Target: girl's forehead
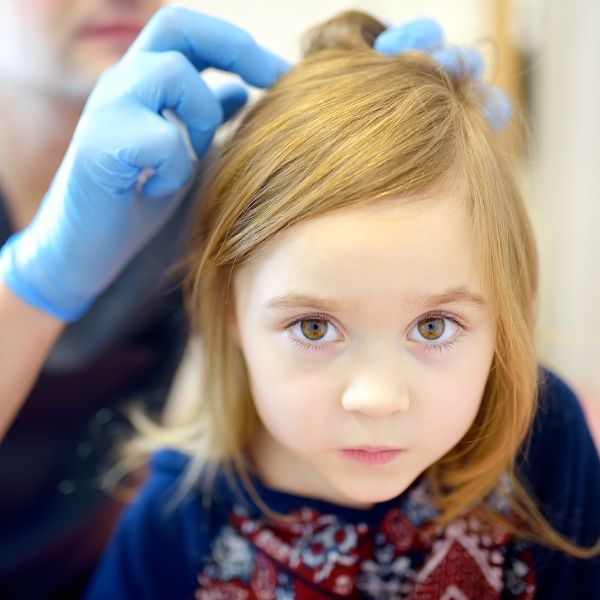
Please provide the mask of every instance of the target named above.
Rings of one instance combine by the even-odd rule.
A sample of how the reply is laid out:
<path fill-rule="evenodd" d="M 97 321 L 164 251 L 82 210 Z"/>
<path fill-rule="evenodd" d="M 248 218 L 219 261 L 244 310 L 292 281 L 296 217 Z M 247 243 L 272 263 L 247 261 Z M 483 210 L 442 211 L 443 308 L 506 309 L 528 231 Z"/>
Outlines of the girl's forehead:
<path fill-rule="evenodd" d="M 477 277 L 479 261 L 476 257 L 467 212 L 462 203 L 451 197 L 443 197 L 430 201 L 385 201 L 366 206 L 348 208 L 296 224 L 270 242 L 255 258 L 242 268 L 239 279 L 241 285 L 251 285 L 260 296 L 277 295 L 299 289 L 311 293 L 336 290 L 339 296 L 363 296 L 370 292 L 416 297 L 426 294 L 434 295 L 449 288 L 466 287 L 481 294 Z"/>
<path fill-rule="evenodd" d="M 284 262 L 293 261 L 298 267 L 305 264 L 309 267 L 369 262 L 373 266 L 397 263 L 398 258 L 407 257 L 428 259 L 433 257 L 437 250 L 444 250 L 446 254 L 454 253 L 469 254 L 470 240 L 467 214 L 462 204 L 449 197 L 423 201 L 387 200 L 368 205 L 344 209 L 298 223 L 280 234 L 273 242 L 264 254 L 274 262 Z"/>
<path fill-rule="evenodd" d="M 388 199 L 368 205 L 353 207 L 337 211 L 299 223 L 282 235 L 283 242 L 290 246 L 304 246 L 306 241 L 327 245 L 326 241 L 341 246 L 359 246 L 368 247 L 385 252 L 388 244 L 396 247 L 400 244 L 415 244 L 426 243 L 431 237 L 436 229 L 451 227 L 456 230 L 463 230 L 467 223 L 467 214 L 461 203 L 450 198 L 436 199 L 431 201 L 415 200 L 393 200 Z"/>

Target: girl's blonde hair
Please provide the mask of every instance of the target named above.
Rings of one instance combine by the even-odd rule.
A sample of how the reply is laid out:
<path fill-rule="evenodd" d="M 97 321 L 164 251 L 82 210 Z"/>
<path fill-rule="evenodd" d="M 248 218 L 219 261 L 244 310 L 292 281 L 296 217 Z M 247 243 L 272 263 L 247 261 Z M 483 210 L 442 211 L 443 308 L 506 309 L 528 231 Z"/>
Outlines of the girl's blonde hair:
<path fill-rule="evenodd" d="M 585 558 L 600 551 L 577 546 L 552 529 L 514 475 L 513 462 L 531 427 L 540 384 L 534 336 L 537 309 L 538 261 L 532 230 L 509 157 L 503 153 L 482 113 L 483 89 L 467 77 L 452 79 L 423 52 L 389 57 L 375 52 L 371 45 L 384 26 L 365 14 L 350 11 L 308 32 L 304 57 L 253 105 L 224 149 L 203 190 L 199 208 L 191 226 L 191 248 L 186 264 L 185 288 L 194 331 L 200 336 L 204 350 L 198 411 L 185 448 L 195 456 L 190 473 L 193 479 L 203 468 L 221 466 L 249 485 L 249 466 L 244 454 L 258 423 L 250 391 L 245 361 L 227 326 L 232 313 L 231 279 L 236 266 L 253 257 L 278 234 L 297 223 L 344 208 L 392 197 L 424 197 L 435 188 L 456 192 L 470 214 L 474 239 L 480 259 L 482 284 L 495 304 L 497 345 L 478 415 L 462 441 L 425 472 L 440 513 L 438 524 L 446 524 L 468 509 L 480 511 L 518 535 Z M 494 513 L 487 514 L 483 499 L 496 488 L 503 472 L 512 479 L 514 519 L 507 520 Z"/>

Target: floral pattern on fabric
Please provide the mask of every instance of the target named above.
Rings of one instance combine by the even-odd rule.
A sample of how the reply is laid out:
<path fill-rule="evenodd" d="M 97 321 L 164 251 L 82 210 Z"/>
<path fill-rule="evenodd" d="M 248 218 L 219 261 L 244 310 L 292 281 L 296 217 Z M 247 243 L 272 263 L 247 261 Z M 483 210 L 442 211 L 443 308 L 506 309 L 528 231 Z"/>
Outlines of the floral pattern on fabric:
<path fill-rule="evenodd" d="M 489 600 L 501 598 L 532 599 L 535 589 L 531 555 L 526 544 L 514 540 L 498 527 L 470 515 L 463 516 L 444 527 L 431 527 L 431 520 L 436 514 L 423 481 L 390 507 L 376 527 L 364 522 L 347 522 L 335 514 L 321 513 L 311 508 L 301 508 L 288 514 L 295 518 L 292 524 L 275 523 L 265 517 L 251 514 L 241 504 L 234 507 L 227 525 L 222 528 L 214 541 L 211 554 L 198 577 L 197 600 L 277 599 L 360 598 L 430 600 Z M 499 511 L 509 509 L 501 493 L 491 496 L 490 501 Z"/>

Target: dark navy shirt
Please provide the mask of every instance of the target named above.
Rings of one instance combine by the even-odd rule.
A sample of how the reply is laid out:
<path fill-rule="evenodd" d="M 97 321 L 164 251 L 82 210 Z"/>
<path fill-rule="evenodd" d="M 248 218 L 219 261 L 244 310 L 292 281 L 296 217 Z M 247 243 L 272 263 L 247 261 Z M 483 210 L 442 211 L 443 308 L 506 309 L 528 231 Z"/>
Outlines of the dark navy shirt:
<path fill-rule="evenodd" d="M 150 476 L 138 497 L 127 510 L 102 561 L 87 595 L 88 600 L 210 598 L 467 598 L 481 600 L 494 598 L 591 599 L 600 597 L 600 558 L 581 560 L 511 537 L 502 529 L 472 515 L 463 515 L 444 528 L 428 528 L 435 511 L 424 475 L 420 476 L 398 497 L 363 511 L 269 489 L 253 476 L 257 492 L 272 509 L 296 518 L 294 524 L 277 523 L 263 516 L 252 501 L 241 502 L 220 472 L 209 503 L 198 491 L 190 491 L 180 503 L 173 504 L 173 496 L 189 459 L 174 450 L 163 450 L 152 458 Z M 522 450 L 518 458 L 518 474 L 539 500 L 544 514 L 559 531 L 580 544 L 590 545 L 600 537 L 600 461 L 579 404 L 571 389 L 553 373 L 545 370 L 546 382 L 540 386 L 540 402 L 530 434 L 531 445 L 527 457 Z M 508 515 L 510 483 L 506 476 L 486 501 L 491 508 Z"/>
<path fill-rule="evenodd" d="M 0 446 L 0 597 L 48 597 L 64 586 L 69 587 L 91 570 L 109 534 L 121 506 L 100 490 L 99 479 L 114 462 L 114 451 L 123 434 L 128 431 L 127 420 L 121 413 L 127 402 L 135 398 L 151 412 L 162 407 L 187 339 L 188 326 L 181 293 L 175 277 L 166 275 L 168 267 L 183 254 L 183 232 L 193 201 L 191 192 L 164 227 L 136 257 L 80 320 L 67 326 L 48 356 L 44 366 L 23 407 Z M 0 246 L 13 231 L 4 205 L 0 197 Z"/>

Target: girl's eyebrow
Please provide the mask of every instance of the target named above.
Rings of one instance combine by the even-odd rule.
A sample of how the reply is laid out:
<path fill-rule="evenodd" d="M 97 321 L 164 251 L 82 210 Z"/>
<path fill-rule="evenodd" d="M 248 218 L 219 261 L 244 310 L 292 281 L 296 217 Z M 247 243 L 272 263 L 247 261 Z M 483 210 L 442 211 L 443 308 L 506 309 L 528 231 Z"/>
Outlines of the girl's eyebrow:
<path fill-rule="evenodd" d="M 291 292 L 274 297 L 265 303 L 264 308 L 278 310 L 294 308 L 308 307 L 319 310 L 333 312 L 343 312 L 352 313 L 357 311 L 357 307 L 353 304 L 344 300 L 320 298 L 299 292 Z M 487 304 L 483 297 L 463 284 L 434 295 L 408 299 L 404 305 L 409 308 L 422 307 L 426 309 L 433 308 L 440 305 L 454 303 L 472 304 L 476 307 L 483 307 Z"/>

